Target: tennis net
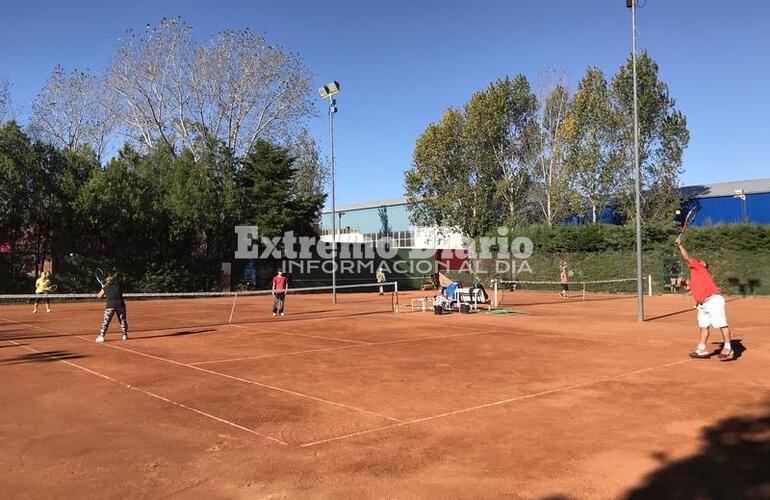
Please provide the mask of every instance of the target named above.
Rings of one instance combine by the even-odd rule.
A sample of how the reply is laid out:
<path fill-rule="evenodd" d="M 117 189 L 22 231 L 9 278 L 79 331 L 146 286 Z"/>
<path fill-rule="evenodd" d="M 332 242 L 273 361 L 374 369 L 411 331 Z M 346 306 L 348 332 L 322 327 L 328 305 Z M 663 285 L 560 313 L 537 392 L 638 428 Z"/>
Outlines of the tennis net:
<path fill-rule="evenodd" d="M 525 303 L 549 297 L 557 299 L 562 299 L 559 294 L 563 291 L 563 283 L 558 281 L 500 280 L 493 284 L 494 305 Z M 580 300 L 602 300 L 617 297 L 623 294 L 634 294 L 637 290 L 637 278 L 619 278 L 616 279 L 569 281 L 564 292 L 566 298 Z"/>
<path fill-rule="evenodd" d="M 398 287 L 396 282 L 342 285 L 337 286 L 337 302 L 332 302 L 332 286 L 289 288 L 284 300 L 285 317 L 273 317 L 273 290 L 231 292 L 143 293 L 124 293 L 130 332 L 210 327 L 231 324 L 258 323 L 277 320 L 352 316 L 397 311 Z M 91 334 L 97 332 L 101 324 L 105 303 L 94 294 L 15 294 L 0 296 L 0 341 L 29 336 L 47 336 L 75 334 Z M 118 331 L 117 319 L 114 319 L 109 331 Z M 38 302 L 37 312 L 33 313 L 35 302 Z"/>

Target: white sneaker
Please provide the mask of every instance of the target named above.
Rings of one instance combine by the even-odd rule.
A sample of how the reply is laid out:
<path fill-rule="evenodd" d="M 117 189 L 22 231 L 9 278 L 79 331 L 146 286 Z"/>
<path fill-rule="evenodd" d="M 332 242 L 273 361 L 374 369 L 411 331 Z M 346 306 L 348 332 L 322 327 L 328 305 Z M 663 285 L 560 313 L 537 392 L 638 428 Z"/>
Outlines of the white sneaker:
<path fill-rule="evenodd" d="M 129 340 L 128 339 L 128 335 L 127 334 L 123 334 L 122 336 L 122 340 L 125 341 Z"/>
<path fill-rule="evenodd" d="M 276 315 L 276 313 L 272 313 L 272 316 L 275 317 Z"/>
<path fill-rule="evenodd" d="M 283 317 L 284 315 L 283 311 L 282 313 L 281 311 L 280 316 Z"/>
<path fill-rule="evenodd" d="M 102 343 L 105 342 L 105 336 L 101 335 L 98 335 L 96 339 L 97 344 L 98 343 Z"/>

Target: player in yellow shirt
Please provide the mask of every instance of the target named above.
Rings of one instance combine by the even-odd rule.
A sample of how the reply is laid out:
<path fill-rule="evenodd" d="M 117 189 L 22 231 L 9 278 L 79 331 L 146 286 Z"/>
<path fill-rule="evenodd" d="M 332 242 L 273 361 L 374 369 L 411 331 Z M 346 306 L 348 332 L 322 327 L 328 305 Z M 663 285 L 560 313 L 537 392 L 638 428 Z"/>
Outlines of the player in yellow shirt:
<path fill-rule="evenodd" d="M 50 302 L 47 295 L 51 290 L 51 282 L 49 278 L 49 272 L 43 271 L 35 283 L 35 294 L 39 296 L 35 298 L 34 305 L 33 314 L 37 313 L 38 306 L 41 300 L 44 300 L 46 305 L 46 312 L 51 313 Z M 45 295 L 45 299 L 40 298 L 41 295 Z"/>

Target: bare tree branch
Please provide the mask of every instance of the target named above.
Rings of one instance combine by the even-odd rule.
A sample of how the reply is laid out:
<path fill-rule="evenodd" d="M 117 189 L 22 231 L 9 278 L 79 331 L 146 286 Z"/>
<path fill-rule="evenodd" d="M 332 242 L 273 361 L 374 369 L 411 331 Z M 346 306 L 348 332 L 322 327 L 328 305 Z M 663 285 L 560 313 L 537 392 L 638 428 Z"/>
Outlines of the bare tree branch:
<path fill-rule="evenodd" d="M 45 140 L 64 148 L 77 149 L 84 145 L 90 145 L 100 159 L 115 127 L 114 114 L 114 104 L 104 92 L 104 80 L 96 75 L 76 70 L 68 76 L 62 66 L 56 66 L 33 104 L 33 114 L 30 124 L 30 132 L 39 139 Z"/>

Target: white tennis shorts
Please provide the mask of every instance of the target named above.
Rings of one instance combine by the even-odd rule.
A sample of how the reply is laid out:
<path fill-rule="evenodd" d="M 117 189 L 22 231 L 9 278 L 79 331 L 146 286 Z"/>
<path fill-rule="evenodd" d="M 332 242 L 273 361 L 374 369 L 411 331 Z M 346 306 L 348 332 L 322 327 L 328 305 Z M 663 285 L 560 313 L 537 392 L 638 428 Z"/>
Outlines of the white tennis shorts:
<path fill-rule="evenodd" d="M 725 310 L 725 300 L 723 296 L 717 294 L 709 297 L 704 303 L 697 306 L 698 313 L 697 314 L 698 326 L 701 328 L 709 328 L 707 327 L 722 328 L 728 326 Z"/>

